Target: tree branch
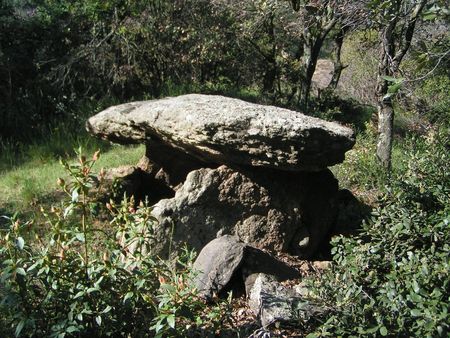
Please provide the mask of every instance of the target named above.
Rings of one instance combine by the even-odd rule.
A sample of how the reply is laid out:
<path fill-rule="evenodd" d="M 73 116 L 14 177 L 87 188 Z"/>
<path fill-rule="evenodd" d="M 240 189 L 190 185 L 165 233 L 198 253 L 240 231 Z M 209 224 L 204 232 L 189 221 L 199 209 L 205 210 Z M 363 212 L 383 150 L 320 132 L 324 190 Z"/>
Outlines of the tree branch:
<path fill-rule="evenodd" d="M 429 0 L 421 0 L 415 7 L 408 21 L 406 28 L 402 45 L 403 45 L 396 54 L 393 59 L 393 63 L 399 65 L 410 47 L 416 24 L 420 14 L 425 6 Z"/>

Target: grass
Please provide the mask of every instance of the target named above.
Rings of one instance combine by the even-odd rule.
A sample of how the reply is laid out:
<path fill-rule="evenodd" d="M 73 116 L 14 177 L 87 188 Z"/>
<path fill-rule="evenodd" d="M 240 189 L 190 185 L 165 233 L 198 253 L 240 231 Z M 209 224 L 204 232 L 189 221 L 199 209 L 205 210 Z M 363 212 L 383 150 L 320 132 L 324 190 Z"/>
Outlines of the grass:
<path fill-rule="evenodd" d="M 346 157 L 343 163 L 334 166 L 330 168 L 337 179 L 341 188 L 345 188 L 353 192 L 366 203 L 370 205 L 374 205 L 380 191 L 383 191 L 385 186 L 389 184 L 389 178 L 383 167 L 379 163 L 376 157 L 376 142 L 377 137 L 375 128 L 371 125 L 367 125 L 367 129 L 357 135 L 356 143 L 353 149 L 346 153 Z M 407 151 L 411 146 L 408 141 L 408 138 L 397 138 L 394 142 L 392 152 L 392 175 L 404 171 L 404 165 Z"/>
<path fill-rule="evenodd" d="M 38 202 L 42 202 L 52 198 L 52 194 L 57 188 L 56 182 L 57 178 L 63 175 L 64 171 L 57 158 L 53 157 L 44 159 L 34 158 L 15 166 L 3 171 L 0 177 L 0 214 L 10 214 L 16 211 L 22 211 L 29 212 L 32 206 Z M 140 158 L 144 153 L 144 146 L 120 146 L 108 146 L 106 151 L 101 156 L 96 169 L 117 167 L 123 165 L 129 165 L 136 164 Z M 46 151 L 43 145 L 41 150 Z"/>

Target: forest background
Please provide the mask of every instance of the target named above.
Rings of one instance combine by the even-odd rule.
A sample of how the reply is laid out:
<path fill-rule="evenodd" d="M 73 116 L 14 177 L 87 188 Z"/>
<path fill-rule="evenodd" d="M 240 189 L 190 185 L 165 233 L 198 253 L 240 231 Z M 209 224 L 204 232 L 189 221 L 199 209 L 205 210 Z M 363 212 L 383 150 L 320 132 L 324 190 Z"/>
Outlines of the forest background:
<path fill-rule="evenodd" d="M 317 295 L 336 310 L 332 315 L 305 329 L 305 335 L 372 334 L 445 336 L 448 332 L 449 202 L 449 94 L 449 11 L 447 2 L 435 0 L 291 1 L 262 0 L 248 1 L 220 0 L 135 1 L 1 0 L 0 12 L 0 213 L 7 216 L 1 226 L 9 231 L 16 211 L 39 220 L 40 208 L 52 204 L 60 197 L 53 188 L 56 178 L 63 174 L 57 163 L 59 158 L 69 160 L 75 157 L 74 148 L 82 147 L 89 153 L 101 148 L 105 154 L 99 162 L 106 167 L 136 163 L 143 149 L 113 146 L 88 136 L 84 128 L 86 118 L 111 105 L 134 100 L 152 99 L 195 92 L 226 95 L 254 102 L 281 106 L 351 126 L 357 132 L 357 143 L 343 164 L 332 169 L 342 184 L 374 209 L 361 234 L 351 239 L 334 239 L 333 250 L 336 266 L 317 288 Z M 38 324 L 31 324 L 29 309 L 8 314 L 5 326 L 19 335 L 23 332 L 36 332 Z M 84 332 L 95 324 L 46 327 L 44 332 Z M 153 314 L 173 334 L 175 319 Z M 3 271 L 12 264 L 5 257 Z M 355 268 L 365 263 L 364 272 Z M 20 271 L 15 260 L 13 271 Z M 377 254 L 366 256 L 371 249 Z"/>

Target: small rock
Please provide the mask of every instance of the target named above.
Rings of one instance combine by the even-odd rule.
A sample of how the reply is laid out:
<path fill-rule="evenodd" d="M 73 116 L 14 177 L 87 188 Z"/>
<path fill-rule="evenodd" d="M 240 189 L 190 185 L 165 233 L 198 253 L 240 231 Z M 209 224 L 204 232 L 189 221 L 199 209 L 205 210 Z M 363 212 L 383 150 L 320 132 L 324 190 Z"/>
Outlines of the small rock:
<path fill-rule="evenodd" d="M 249 295 L 249 305 L 252 310 L 263 327 L 269 326 L 275 323 L 279 323 L 280 325 L 292 323 L 298 325 L 300 321 L 306 323 L 312 318 L 321 314 L 325 311 L 321 308 L 312 304 L 303 298 L 292 289 L 283 286 L 274 277 L 260 273 L 256 278 Z"/>
<path fill-rule="evenodd" d="M 246 288 L 249 284 L 248 277 L 261 272 L 271 274 L 277 280 L 281 281 L 299 277 L 299 272 L 266 253 L 242 243 L 234 236 L 226 235 L 213 240 L 207 244 L 202 250 L 194 263 L 193 269 L 198 273 L 195 278 L 195 284 L 200 295 L 209 300 L 219 295 L 228 290 L 244 290 L 244 280 L 246 280 Z"/>
<path fill-rule="evenodd" d="M 314 261 L 312 264 L 314 268 L 319 270 L 322 271 L 328 270 L 331 266 L 332 262 L 330 261 Z"/>
<path fill-rule="evenodd" d="M 195 278 L 195 283 L 200 295 L 207 299 L 211 299 L 219 294 L 231 280 L 236 271 L 240 266 L 243 260 L 245 243 L 240 242 L 235 236 L 225 235 L 214 240 L 204 247 L 195 261 L 193 267 L 197 274 Z"/>
<path fill-rule="evenodd" d="M 263 274 L 258 274 L 255 279 L 253 286 L 249 294 L 249 306 L 255 314 L 263 327 L 266 327 L 276 322 L 288 322 L 294 319 L 292 304 L 292 300 L 295 295 L 294 293 L 288 291 L 282 286 L 271 276 Z"/>

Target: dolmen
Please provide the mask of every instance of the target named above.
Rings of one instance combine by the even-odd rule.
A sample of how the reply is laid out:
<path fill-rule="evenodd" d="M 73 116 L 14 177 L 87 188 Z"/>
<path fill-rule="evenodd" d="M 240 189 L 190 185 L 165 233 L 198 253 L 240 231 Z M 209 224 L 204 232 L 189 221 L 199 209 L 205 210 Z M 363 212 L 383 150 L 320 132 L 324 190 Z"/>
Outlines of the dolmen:
<path fill-rule="evenodd" d="M 146 144 L 146 154 L 135 167 L 142 173 L 139 187 L 145 187 L 145 195 L 154 203 L 154 214 L 160 223 L 155 232 L 155 253 L 169 256 L 169 249 L 185 243 L 199 252 L 207 243 L 220 236 L 232 235 L 253 247 L 274 252 L 281 251 L 307 258 L 315 255 L 329 235 L 338 216 L 338 182 L 328 168 L 343 161 L 346 152 L 354 146 L 355 138 L 352 130 L 339 124 L 304 115 L 298 112 L 273 106 L 254 104 L 237 99 L 214 95 L 192 94 L 155 100 L 128 103 L 110 107 L 87 120 L 87 131 L 98 137 L 122 144 Z"/>

